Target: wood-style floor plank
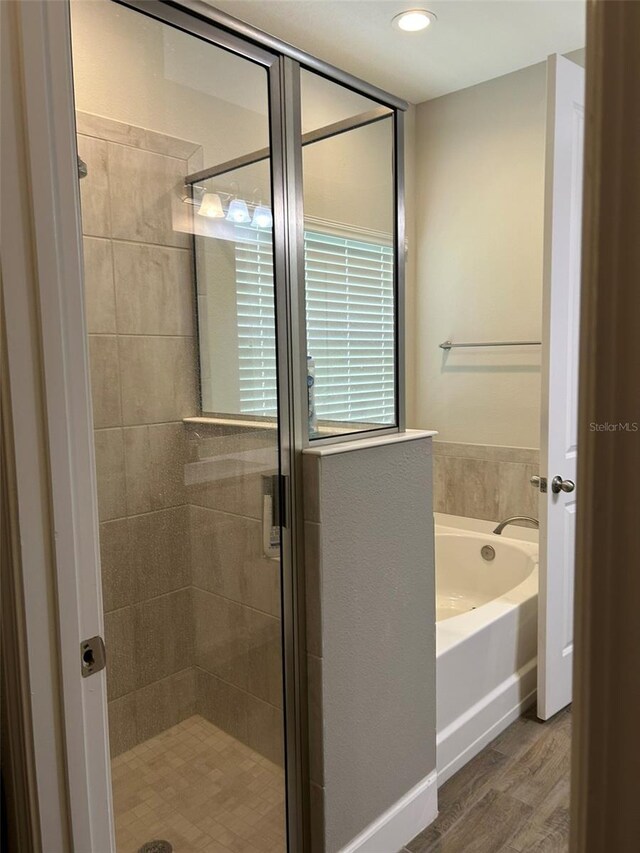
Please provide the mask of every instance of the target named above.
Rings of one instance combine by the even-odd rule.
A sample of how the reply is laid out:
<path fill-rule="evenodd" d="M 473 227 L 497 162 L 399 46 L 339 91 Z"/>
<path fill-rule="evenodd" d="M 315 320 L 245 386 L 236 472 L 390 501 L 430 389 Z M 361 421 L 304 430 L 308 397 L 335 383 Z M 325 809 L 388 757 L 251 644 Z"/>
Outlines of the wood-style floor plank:
<path fill-rule="evenodd" d="M 518 720 L 445 784 L 439 791 L 439 816 L 434 823 L 406 845 L 402 853 L 564 853 L 568 850 L 571 714 L 565 710 L 546 723 L 541 723 L 530 713 Z"/>

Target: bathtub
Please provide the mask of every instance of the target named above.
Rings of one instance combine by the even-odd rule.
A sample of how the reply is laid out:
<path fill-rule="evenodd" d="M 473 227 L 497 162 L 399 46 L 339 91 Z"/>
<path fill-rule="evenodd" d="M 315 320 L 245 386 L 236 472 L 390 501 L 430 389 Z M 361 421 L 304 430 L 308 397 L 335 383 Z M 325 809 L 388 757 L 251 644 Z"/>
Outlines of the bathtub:
<path fill-rule="evenodd" d="M 534 702 L 536 693 L 538 564 L 537 530 L 508 526 L 500 537 L 492 533 L 494 523 L 435 513 L 436 612 L 437 754 L 438 784 L 445 782 Z M 494 559 L 485 560 L 480 549 L 488 545 L 495 549 Z"/>

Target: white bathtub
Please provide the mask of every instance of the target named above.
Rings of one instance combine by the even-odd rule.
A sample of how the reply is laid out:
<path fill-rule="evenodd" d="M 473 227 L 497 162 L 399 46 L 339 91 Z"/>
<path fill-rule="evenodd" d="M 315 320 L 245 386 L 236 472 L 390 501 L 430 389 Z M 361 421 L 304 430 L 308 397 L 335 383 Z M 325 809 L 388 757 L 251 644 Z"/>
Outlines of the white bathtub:
<path fill-rule="evenodd" d="M 508 526 L 500 537 L 492 533 L 495 523 L 435 513 L 437 700 L 437 753 L 438 785 L 442 784 L 503 730 L 534 701 L 536 688 L 538 562 L 537 530 Z M 495 558 L 489 562 L 482 558 L 481 548 L 489 544 L 495 549 Z"/>

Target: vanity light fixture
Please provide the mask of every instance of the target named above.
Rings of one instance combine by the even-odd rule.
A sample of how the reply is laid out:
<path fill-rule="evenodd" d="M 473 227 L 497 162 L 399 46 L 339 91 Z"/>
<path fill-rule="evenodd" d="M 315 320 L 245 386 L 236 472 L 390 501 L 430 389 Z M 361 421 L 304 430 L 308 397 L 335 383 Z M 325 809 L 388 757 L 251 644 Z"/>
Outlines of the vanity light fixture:
<path fill-rule="evenodd" d="M 437 20 L 436 16 L 433 12 L 422 9 L 414 9 L 404 11 L 395 16 L 392 20 L 392 24 L 397 28 L 406 32 L 418 32 L 427 28 Z"/>
<path fill-rule="evenodd" d="M 273 223 L 272 213 L 268 207 L 261 205 L 257 205 L 254 212 L 251 224 L 253 228 L 262 229 L 267 229 L 272 227 Z"/>
<path fill-rule="evenodd" d="M 251 221 L 251 219 L 246 202 L 241 199 L 235 198 L 230 202 L 226 218 L 228 221 L 236 223 L 247 223 Z"/>
<path fill-rule="evenodd" d="M 206 192 L 203 196 L 197 213 L 201 216 L 214 219 L 217 218 L 224 218 L 225 215 L 220 197 L 217 193 L 212 193 Z"/>

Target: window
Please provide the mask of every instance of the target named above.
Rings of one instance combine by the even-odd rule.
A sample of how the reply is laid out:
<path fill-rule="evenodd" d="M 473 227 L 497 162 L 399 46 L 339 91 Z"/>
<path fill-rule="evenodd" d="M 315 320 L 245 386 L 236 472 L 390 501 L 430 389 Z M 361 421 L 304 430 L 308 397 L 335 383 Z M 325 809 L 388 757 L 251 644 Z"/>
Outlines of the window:
<path fill-rule="evenodd" d="M 315 363 L 315 400 L 318 419 L 322 421 L 391 424 L 395 420 L 393 244 L 391 240 L 381 236 L 349 234 L 342 229 L 310 227 L 305 230 L 304 245 L 308 351 Z M 240 411 L 251 415 L 274 416 L 276 412 L 276 370 L 274 349 L 273 269 L 270 233 L 246 228 L 247 241 L 236 243 L 236 265 L 240 384 Z"/>

